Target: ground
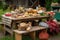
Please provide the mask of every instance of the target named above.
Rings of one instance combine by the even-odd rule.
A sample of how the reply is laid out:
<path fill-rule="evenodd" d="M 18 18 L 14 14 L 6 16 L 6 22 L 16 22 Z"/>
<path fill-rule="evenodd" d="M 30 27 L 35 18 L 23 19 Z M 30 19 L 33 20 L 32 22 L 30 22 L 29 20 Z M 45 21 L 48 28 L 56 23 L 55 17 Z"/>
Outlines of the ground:
<path fill-rule="evenodd" d="M 2 32 L 0 32 L 0 40 L 15 40 L 9 36 L 4 36 Z M 60 40 L 60 33 L 56 35 L 50 37 L 49 40 Z M 25 40 L 32 40 L 28 37 L 26 36 L 22 39 Z M 38 40 L 40 39 L 35 39 Z"/>

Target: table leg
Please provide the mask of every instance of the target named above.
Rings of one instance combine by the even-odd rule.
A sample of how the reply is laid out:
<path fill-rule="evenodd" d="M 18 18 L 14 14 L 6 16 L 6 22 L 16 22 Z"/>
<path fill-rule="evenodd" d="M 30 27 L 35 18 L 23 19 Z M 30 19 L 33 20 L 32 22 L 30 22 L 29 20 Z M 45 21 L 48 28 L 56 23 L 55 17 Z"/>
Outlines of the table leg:
<path fill-rule="evenodd" d="M 3 27 L 4 25 L 4 37 L 6 33 L 5 27 L 6 27 L 4 23 Z"/>
<path fill-rule="evenodd" d="M 36 36 L 35 32 L 33 32 L 29 33 L 29 34 L 32 39 L 33 40 L 37 40 L 35 39 L 36 37 Z"/>
<path fill-rule="evenodd" d="M 15 40 L 22 40 L 22 34 L 19 34 L 15 33 Z"/>

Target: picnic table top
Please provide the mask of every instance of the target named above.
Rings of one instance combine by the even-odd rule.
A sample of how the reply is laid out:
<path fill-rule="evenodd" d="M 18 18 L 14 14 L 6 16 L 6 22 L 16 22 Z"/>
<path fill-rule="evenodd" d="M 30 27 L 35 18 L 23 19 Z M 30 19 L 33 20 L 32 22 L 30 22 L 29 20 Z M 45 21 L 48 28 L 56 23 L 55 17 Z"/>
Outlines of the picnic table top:
<path fill-rule="evenodd" d="M 30 19 L 34 19 L 45 18 L 49 18 L 49 16 L 42 16 L 32 17 L 34 16 L 28 17 L 20 18 L 16 18 L 8 17 L 4 15 L 1 16 L 4 18 L 5 18 L 13 20 L 21 20 Z"/>

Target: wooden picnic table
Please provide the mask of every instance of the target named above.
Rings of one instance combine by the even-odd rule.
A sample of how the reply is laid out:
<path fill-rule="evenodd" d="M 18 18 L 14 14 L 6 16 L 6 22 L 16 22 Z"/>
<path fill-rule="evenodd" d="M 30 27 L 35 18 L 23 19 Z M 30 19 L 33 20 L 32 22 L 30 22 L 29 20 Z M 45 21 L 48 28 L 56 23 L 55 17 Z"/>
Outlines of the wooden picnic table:
<path fill-rule="evenodd" d="M 29 21 L 40 20 L 45 18 L 48 19 L 50 17 L 48 16 L 43 16 L 31 17 L 20 18 L 16 18 L 8 17 L 4 15 L 2 17 L 2 21 L 4 25 L 4 30 L 8 32 L 12 35 L 13 35 L 13 31 L 15 28 L 16 26 L 17 28 L 16 23 L 20 23 L 22 21 Z"/>

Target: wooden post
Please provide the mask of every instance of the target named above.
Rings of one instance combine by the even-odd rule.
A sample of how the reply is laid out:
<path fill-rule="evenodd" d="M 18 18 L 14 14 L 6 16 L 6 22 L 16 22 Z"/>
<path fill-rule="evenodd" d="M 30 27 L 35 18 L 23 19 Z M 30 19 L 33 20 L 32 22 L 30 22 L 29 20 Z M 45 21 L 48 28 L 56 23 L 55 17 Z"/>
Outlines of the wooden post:
<path fill-rule="evenodd" d="M 6 24 L 3 24 L 4 28 L 4 36 L 6 34 L 5 25 Z"/>
<path fill-rule="evenodd" d="M 22 34 L 15 33 L 15 40 L 22 40 Z"/>
<path fill-rule="evenodd" d="M 29 33 L 29 34 L 32 39 L 33 40 L 37 40 L 35 39 L 36 37 L 36 36 L 35 32 L 33 32 Z"/>

